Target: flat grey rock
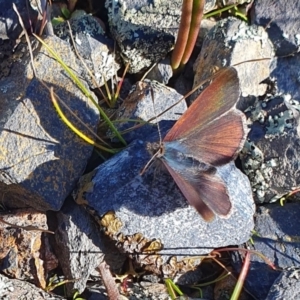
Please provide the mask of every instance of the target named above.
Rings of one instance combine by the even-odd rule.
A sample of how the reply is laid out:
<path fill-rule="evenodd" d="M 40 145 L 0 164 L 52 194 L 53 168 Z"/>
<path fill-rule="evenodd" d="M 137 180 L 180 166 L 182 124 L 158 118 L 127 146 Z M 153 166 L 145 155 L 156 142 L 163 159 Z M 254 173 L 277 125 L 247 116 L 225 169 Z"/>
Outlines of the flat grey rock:
<path fill-rule="evenodd" d="M 266 30 L 278 56 L 272 60 L 270 67 L 269 89 L 264 98 L 257 99 L 254 103 L 245 110 L 251 130 L 241 156 L 243 167 L 250 180 L 256 202 L 274 202 L 300 185 L 299 184 L 299 121 L 300 96 L 299 91 L 299 74 L 300 60 L 299 55 L 290 55 L 299 50 L 298 34 L 299 20 L 293 16 L 298 14 L 300 7 L 298 2 L 278 1 L 275 6 L 272 1 L 256 1 L 253 10 L 253 23 L 267 26 Z"/>
<path fill-rule="evenodd" d="M 150 80 L 154 80 L 163 84 L 168 84 L 168 83 L 170 79 L 173 75 L 173 71 L 171 66 L 171 62 L 169 57 L 163 59 L 156 64 L 147 75 L 146 78 Z"/>
<path fill-rule="evenodd" d="M 300 99 L 299 76 L 300 61 L 300 57 L 299 55 L 300 54 L 288 57 L 278 57 L 272 61 L 271 67 L 271 72 L 270 76 L 276 83 L 277 93 L 287 95 L 293 99 L 296 99 L 299 103 Z"/>
<path fill-rule="evenodd" d="M 85 289 L 87 280 L 89 279 L 91 274 L 96 274 L 95 270 L 104 259 L 103 247 L 103 241 L 100 236 L 99 231 L 95 223 L 91 219 L 89 214 L 81 207 L 68 200 L 61 210 L 57 215 L 58 227 L 55 233 L 56 247 L 57 256 L 64 274 L 67 279 L 77 279 L 73 282 L 67 283 L 66 287 L 68 295 L 71 296 L 74 289 L 77 289 L 81 294 Z"/>
<path fill-rule="evenodd" d="M 169 174 L 164 172 L 156 172 L 151 167 L 142 177 L 138 174 L 146 164 L 150 157 L 146 150 L 146 141 L 138 140 L 132 143 L 124 150 L 100 166 L 90 176 L 91 180 L 87 181 L 82 178 L 77 192 L 75 196 L 75 201 L 86 204 L 96 210 L 98 215 L 102 216 L 110 211 L 114 211 L 116 218 L 120 220 L 121 227 L 119 231 L 124 237 L 124 241 L 117 241 L 119 246 L 123 251 L 133 253 L 138 250 L 130 241 L 133 235 L 139 233 L 149 241 L 157 240 L 163 244 L 163 249 L 159 253 L 165 261 L 169 256 L 177 255 L 181 256 L 198 255 L 210 252 L 214 248 L 242 243 L 248 240 L 254 225 L 253 221 L 254 207 L 251 190 L 248 179 L 231 163 L 222 167 L 218 168 L 218 173 L 226 183 L 228 188 L 233 207 L 232 214 L 226 219 L 217 218 L 212 223 L 206 223 L 200 216 L 193 207 L 189 206 Z M 156 141 L 158 138 L 156 133 L 148 141 Z M 118 229 L 112 234 L 118 237 Z"/>
<path fill-rule="evenodd" d="M 17 0 L 13 2 L 11 1 L 1 0 L 0 3 L 1 10 L 0 15 L 0 39 L 4 40 L 9 39 L 16 40 L 19 36 L 23 30 L 19 23 L 18 17 L 13 8 L 12 4 L 15 4 L 20 14 L 26 29 L 28 29 L 34 24 L 29 24 L 38 17 L 37 11 L 34 10 L 31 5 L 24 0 Z"/>
<path fill-rule="evenodd" d="M 0 274 L 0 298 L 3 300 L 27 299 L 44 300 L 62 300 L 66 298 L 50 293 L 48 293 L 32 284 L 25 281 L 15 279 L 11 279 L 4 276 L 4 275 Z"/>

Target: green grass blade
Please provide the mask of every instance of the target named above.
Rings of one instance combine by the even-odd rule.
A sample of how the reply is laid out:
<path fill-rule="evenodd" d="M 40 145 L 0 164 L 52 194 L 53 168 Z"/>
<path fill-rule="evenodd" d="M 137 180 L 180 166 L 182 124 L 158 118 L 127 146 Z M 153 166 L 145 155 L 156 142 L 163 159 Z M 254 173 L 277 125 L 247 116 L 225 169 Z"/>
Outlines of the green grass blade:
<path fill-rule="evenodd" d="M 86 97 L 88 97 L 97 108 L 99 110 L 100 114 L 104 120 L 108 125 L 118 139 L 125 145 L 127 145 L 125 141 L 113 124 L 103 110 L 93 98 L 89 91 L 87 90 L 83 84 L 74 73 L 63 61 L 59 55 L 50 47 L 40 38 L 37 35 L 33 34 L 38 41 L 42 44 L 61 65 L 64 69 L 69 75 L 71 77 L 78 87 Z"/>
<path fill-rule="evenodd" d="M 100 149 L 110 153 L 115 153 L 118 151 L 116 150 L 107 148 L 95 142 L 88 137 L 79 130 L 69 121 L 60 108 L 60 107 L 57 101 L 54 96 L 53 89 L 52 87 L 51 89 L 51 99 L 54 106 L 58 114 L 61 118 L 62 120 L 75 134 L 88 143 Z"/>

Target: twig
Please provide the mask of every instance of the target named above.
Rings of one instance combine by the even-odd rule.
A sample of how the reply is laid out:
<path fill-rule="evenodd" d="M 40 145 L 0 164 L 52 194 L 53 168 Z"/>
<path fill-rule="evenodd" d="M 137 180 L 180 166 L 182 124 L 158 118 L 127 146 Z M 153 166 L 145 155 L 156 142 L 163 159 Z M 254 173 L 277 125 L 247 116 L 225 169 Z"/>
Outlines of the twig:
<path fill-rule="evenodd" d="M 31 62 L 33 70 L 34 76 L 37 77 L 36 72 L 33 61 L 33 53 L 29 37 L 26 30 L 23 22 L 21 17 L 15 4 L 13 2 L 13 8 L 17 15 L 19 20 L 19 22 L 23 30 L 24 35 L 25 35 L 29 50 L 31 59 Z"/>
<path fill-rule="evenodd" d="M 5 222 L 1 216 L 0 218 L 0 222 L 1 222 L 14 228 L 17 228 L 22 229 L 28 231 L 37 231 L 53 234 L 55 233 L 52 231 L 47 230 L 38 228 L 39 227 L 31 226 L 32 225 L 26 226 L 21 226 L 10 223 L 6 221 Z"/>
<path fill-rule="evenodd" d="M 113 277 L 109 269 L 109 267 L 105 261 L 104 261 L 99 264 L 98 269 L 103 281 L 103 283 L 106 288 L 107 293 L 110 300 L 121 300 L 122 298 L 122 296 L 120 294 L 114 278 Z"/>

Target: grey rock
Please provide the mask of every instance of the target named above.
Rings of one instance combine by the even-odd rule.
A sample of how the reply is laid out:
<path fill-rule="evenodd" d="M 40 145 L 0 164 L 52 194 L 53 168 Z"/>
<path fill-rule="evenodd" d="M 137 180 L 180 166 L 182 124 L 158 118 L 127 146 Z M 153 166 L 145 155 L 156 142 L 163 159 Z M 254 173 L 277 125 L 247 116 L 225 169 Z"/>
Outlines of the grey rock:
<path fill-rule="evenodd" d="M 95 88 L 104 84 L 104 82 L 109 80 L 115 76 L 120 67 L 120 66 L 116 61 L 116 56 L 114 50 L 114 42 L 106 36 L 104 31 L 97 20 L 93 16 L 82 11 L 75 11 L 72 15 L 69 21 L 71 27 L 76 49 L 81 57 L 85 61 L 85 66 L 76 55 L 76 64 L 82 67 L 80 69 L 81 75 L 88 83 L 91 88 Z M 55 34 L 64 40 L 67 40 L 73 50 L 74 47 L 67 23 L 64 22 L 54 27 Z M 86 68 L 87 67 L 94 76 L 96 83 L 92 78 Z"/>
<path fill-rule="evenodd" d="M 154 126 L 156 122 L 161 120 L 172 121 L 177 120 L 180 115 L 183 114 L 187 107 L 185 100 L 180 101 L 183 97 L 173 89 L 160 84 L 154 81 L 144 80 L 144 82 L 139 82 L 133 87 L 131 92 L 127 98 L 124 101 L 116 114 L 116 119 L 125 120 L 129 119 L 136 120 L 138 125 L 140 121 L 149 122 L 141 127 L 124 134 L 123 137 L 128 143 L 137 139 L 142 139 L 146 136 L 158 130 L 156 126 Z M 135 125 L 134 122 L 124 122 L 116 126 L 120 132 L 130 128 L 131 128 Z M 175 106 L 170 109 L 173 104 Z"/>
<path fill-rule="evenodd" d="M 164 260 L 173 255 L 186 256 L 194 254 L 198 255 L 210 252 L 213 248 L 240 243 L 248 240 L 253 226 L 253 218 L 254 208 L 252 195 L 248 180 L 232 163 L 219 168 L 217 172 L 227 184 L 233 207 L 232 214 L 226 219 L 217 218 L 211 223 L 206 223 L 192 207 L 188 205 L 170 175 L 166 173 L 155 174 L 152 167 L 141 177 L 139 173 L 146 164 L 150 157 L 146 150 L 145 141 L 137 140 L 129 145 L 129 147 L 98 167 L 95 171 L 90 182 L 80 186 L 74 199 L 80 202 L 85 201 L 91 207 L 96 210 L 99 216 L 103 216 L 109 211 L 113 211 L 122 224 L 120 232 L 127 237 L 140 233 L 149 240 L 159 240 L 163 245 L 163 249 L 159 253 Z M 119 246 L 125 251 L 130 252 L 131 246 L 127 246 L 120 241 Z M 157 133 L 146 141 L 158 141 Z"/>
<path fill-rule="evenodd" d="M 262 254 L 274 264 L 277 270 L 271 269 L 261 258 L 256 255 L 252 255 L 251 258 L 250 268 L 246 280 L 246 287 L 253 295 L 259 299 L 265 299 L 271 286 L 280 273 L 279 270 L 291 268 L 299 268 L 299 257 L 298 250 L 300 246 L 299 235 L 299 227 L 300 207 L 298 203 L 288 203 L 283 206 L 276 204 L 269 204 L 259 208 L 256 216 L 255 229 L 258 235 L 254 235 L 253 238 L 254 244 L 253 249 Z M 288 297 L 285 299 L 294 299 Z M 268 298 L 272 300 L 277 298 Z"/>
<path fill-rule="evenodd" d="M 278 277 L 275 281 L 268 294 L 266 298 L 266 300 L 279 300 L 283 299 L 296 300 L 300 298 L 300 285 L 299 276 L 300 278 L 299 268 L 297 269 L 292 269 L 287 271 L 283 271 Z"/>
<path fill-rule="evenodd" d="M 85 298 L 83 299 L 92 300 L 107 300 L 108 298 L 106 291 L 106 289 L 101 281 L 101 278 L 99 278 L 100 284 L 99 283 L 89 284 L 86 289 L 84 293 L 81 295 Z"/>
<path fill-rule="evenodd" d="M 204 11 L 206 12 L 211 10 L 215 7 L 216 3 L 216 0 L 209 0 L 205 1 Z"/>
<path fill-rule="evenodd" d="M 30 29 L 33 24 L 34 27 L 34 22 L 37 18 L 37 12 L 32 9 L 31 5 L 27 5 L 25 0 L 21 0 L 11 1 L 1 0 L 0 3 L 1 10 L 0 15 L 0 39 L 4 40 L 9 39 L 16 40 L 20 35 L 23 30 L 19 23 L 18 17 L 16 13 L 13 9 L 13 3 L 15 4 L 19 13 L 20 14 L 26 29 Z"/>
<path fill-rule="evenodd" d="M 249 108 L 247 114 L 249 123 L 251 123 L 251 130 L 248 135 L 248 139 L 240 155 L 244 171 L 249 177 L 256 202 L 262 203 L 265 202 L 274 202 L 298 186 L 299 181 L 298 168 L 300 158 L 298 154 L 299 150 L 298 115 L 297 110 L 299 106 L 299 102 L 286 95 L 274 96 L 267 97 L 263 100 L 257 100 L 253 106 Z"/>
<path fill-rule="evenodd" d="M 79 206 L 68 200 L 61 210 L 57 215 L 58 227 L 55 234 L 57 256 L 64 274 L 67 279 L 77 279 L 73 282 L 71 282 L 66 285 L 69 297 L 72 293 L 72 289 L 77 289 L 81 294 L 86 287 L 86 283 L 91 274 L 95 274 L 95 270 L 104 259 L 104 255 L 102 251 L 104 246 L 98 229 L 91 219 L 90 216 L 83 207 Z"/>
<path fill-rule="evenodd" d="M 173 75 L 173 71 L 171 65 L 170 59 L 169 58 L 165 58 L 157 63 L 151 70 L 147 75 L 146 78 L 150 80 L 154 80 L 161 83 L 166 84 L 168 83 L 170 79 Z"/>
<path fill-rule="evenodd" d="M 65 298 L 52 294 L 48 293 L 32 284 L 25 281 L 15 279 L 11 279 L 4 276 L 0 273 L 0 298 L 3 300 L 9 300 L 22 299 L 27 300 L 31 299 L 40 300 L 54 300 L 65 299 Z"/>
<path fill-rule="evenodd" d="M 0 124 L 1 132 L 1 160 L 0 165 L 1 197 L 3 205 L 10 207 L 18 207 L 31 206 L 40 210 L 59 210 L 68 194 L 73 190 L 78 179 L 81 175 L 92 150 L 92 146 L 87 145 L 68 128 L 60 119 L 51 101 L 49 92 L 38 79 L 33 78 L 31 66 L 28 62 L 26 69 L 18 67 L 19 75 L 14 77 L 15 71 L 0 82 L 1 102 Z M 36 55 L 34 59 L 37 77 L 49 86 L 53 87 L 54 91 L 85 124 L 92 130 L 96 131 L 99 115 L 93 104 L 85 98 L 69 77 L 54 59 L 50 57 L 45 48 L 37 49 Z M 78 68 L 75 59 L 66 43 L 54 37 L 44 40 L 58 52 L 68 66 L 72 66 L 74 72 Z M 61 105 L 62 109 L 71 122 L 78 128 L 87 134 L 86 130 L 80 122 Z"/>
<path fill-rule="evenodd" d="M 270 204 L 263 207 L 257 212 L 256 219 L 255 230 L 261 238 L 257 237 L 254 237 L 254 245 L 256 250 L 262 253 L 272 261 L 278 268 L 299 267 L 299 257 L 297 253 L 300 243 L 298 236 L 298 222 L 300 214 L 300 208 L 298 203 L 288 203 L 283 206 L 276 204 Z"/>
<path fill-rule="evenodd" d="M 205 39 L 200 53 L 194 65 L 195 76 L 194 81 L 194 87 L 206 80 L 217 70 L 230 65 L 235 65 L 239 75 L 241 92 L 243 97 L 250 95 L 259 96 L 265 93 L 267 86 L 260 82 L 269 77 L 269 60 L 273 55 L 272 45 L 268 38 L 267 34 L 263 28 L 255 25 L 251 26 L 240 20 L 231 17 L 220 21 L 208 33 Z M 265 58 L 265 60 L 246 62 L 246 61 Z M 195 99 L 198 93 L 194 93 L 193 98 Z"/>
<path fill-rule="evenodd" d="M 251 0 L 217 0 L 217 5 L 222 6 L 233 5 L 231 4 L 240 5 L 250 3 L 253 1 Z"/>
<path fill-rule="evenodd" d="M 298 101 L 300 101 L 300 88 L 299 90 L 300 83 L 299 74 L 300 62 L 300 58 L 299 54 L 294 56 L 293 56 L 273 59 L 272 63 L 270 67 L 271 71 L 270 77 L 276 82 L 277 93 L 280 95 L 286 95 Z"/>
<path fill-rule="evenodd" d="M 274 46 L 277 56 L 289 55 L 299 51 L 300 41 L 300 36 L 299 31 L 300 25 L 300 21 L 298 17 L 300 13 L 300 5 L 299 1 L 291 1 L 279 0 L 275 2 L 272 0 L 259 0 L 254 2 L 251 12 L 251 23 L 264 27 L 270 38 Z"/>
<path fill-rule="evenodd" d="M 205 38 L 210 30 L 216 25 L 216 21 L 214 20 L 208 19 L 205 19 L 201 20 L 201 25 L 197 39 L 195 47 L 196 46 L 199 50 L 200 53 L 200 51 L 202 46 Z"/>
<path fill-rule="evenodd" d="M 182 1 L 153 1 L 141 0 L 116 2 L 111 0 L 107 0 L 106 5 L 108 12 L 110 29 L 121 50 L 123 60 L 130 63 L 129 70 L 130 73 L 136 73 L 164 58 L 174 45 L 180 21 Z M 216 1 L 213 0 L 206 3 L 205 10 L 213 9 Z"/>
<path fill-rule="evenodd" d="M 269 1 L 256 1 L 254 8 L 254 23 L 265 25 L 269 24 L 267 31 L 274 45 L 277 55 L 284 56 L 273 59 L 270 67 L 271 71 L 270 76 L 272 89 L 265 95 L 264 99 L 258 99 L 247 111 L 248 119 L 251 129 L 241 157 L 245 172 L 249 176 L 256 202 L 273 202 L 279 199 L 299 185 L 299 154 L 299 103 L 300 99 L 299 88 L 299 72 L 300 62 L 299 55 L 285 57 L 300 48 L 297 39 L 298 31 L 296 31 L 298 19 L 295 21 L 292 16 L 298 12 L 300 8 L 299 4 L 280 1 L 274 5 Z M 280 17 L 276 14 L 280 12 Z"/>
<path fill-rule="evenodd" d="M 151 1 L 126 1 L 121 3 L 117 3 L 111 0 L 107 0 L 106 4 L 109 14 L 110 29 L 121 50 L 123 59 L 125 63 L 129 62 L 129 73 L 136 73 L 165 57 L 167 53 L 171 50 L 175 40 L 174 35 L 180 19 L 180 11 L 181 5 L 180 1 L 172 2 L 155 2 L 153 5 Z"/>

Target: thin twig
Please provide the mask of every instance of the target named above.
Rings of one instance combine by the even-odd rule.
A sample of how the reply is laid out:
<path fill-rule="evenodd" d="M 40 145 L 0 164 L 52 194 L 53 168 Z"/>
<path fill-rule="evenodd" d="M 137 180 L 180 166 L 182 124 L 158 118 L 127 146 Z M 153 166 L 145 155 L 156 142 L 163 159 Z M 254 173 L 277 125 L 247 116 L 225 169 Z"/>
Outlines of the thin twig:
<path fill-rule="evenodd" d="M 50 230 L 43 229 L 33 226 L 30 225 L 26 226 L 21 226 L 10 223 L 6 221 L 5 222 L 1 216 L 0 218 L 0 222 L 1 222 L 14 228 L 17 228 L 22 229 L 28 231 L 37 231 L 53 234 L 55 233 L 52 231 L 48 231 Z"/>
<path fill-rule="evenodd" d="M 37 77 L 36 72 L 33 61 L 33 53 L 29 37 L 26 30 L 23 22 L 21 17 L 15 4 L 13 2 L 13 8 L 17 15 L 19 20 L 19 22 L 23 30 L 23 32 L 25 35 L 28 46 L 31 59 L 31 63 L 32 65 L 34 76 Z"/>
<path fill-rule="evenodd" d="M 103 283 L 106 288 L 107 293 L 110 300 L 121 300 L 122 298 L 120 294 L 116 283 L 114 278 L 111 273 L 109 267 L 105 261 L 104 261 L 99 264 L 98 269 L 103 281 Z"/>

